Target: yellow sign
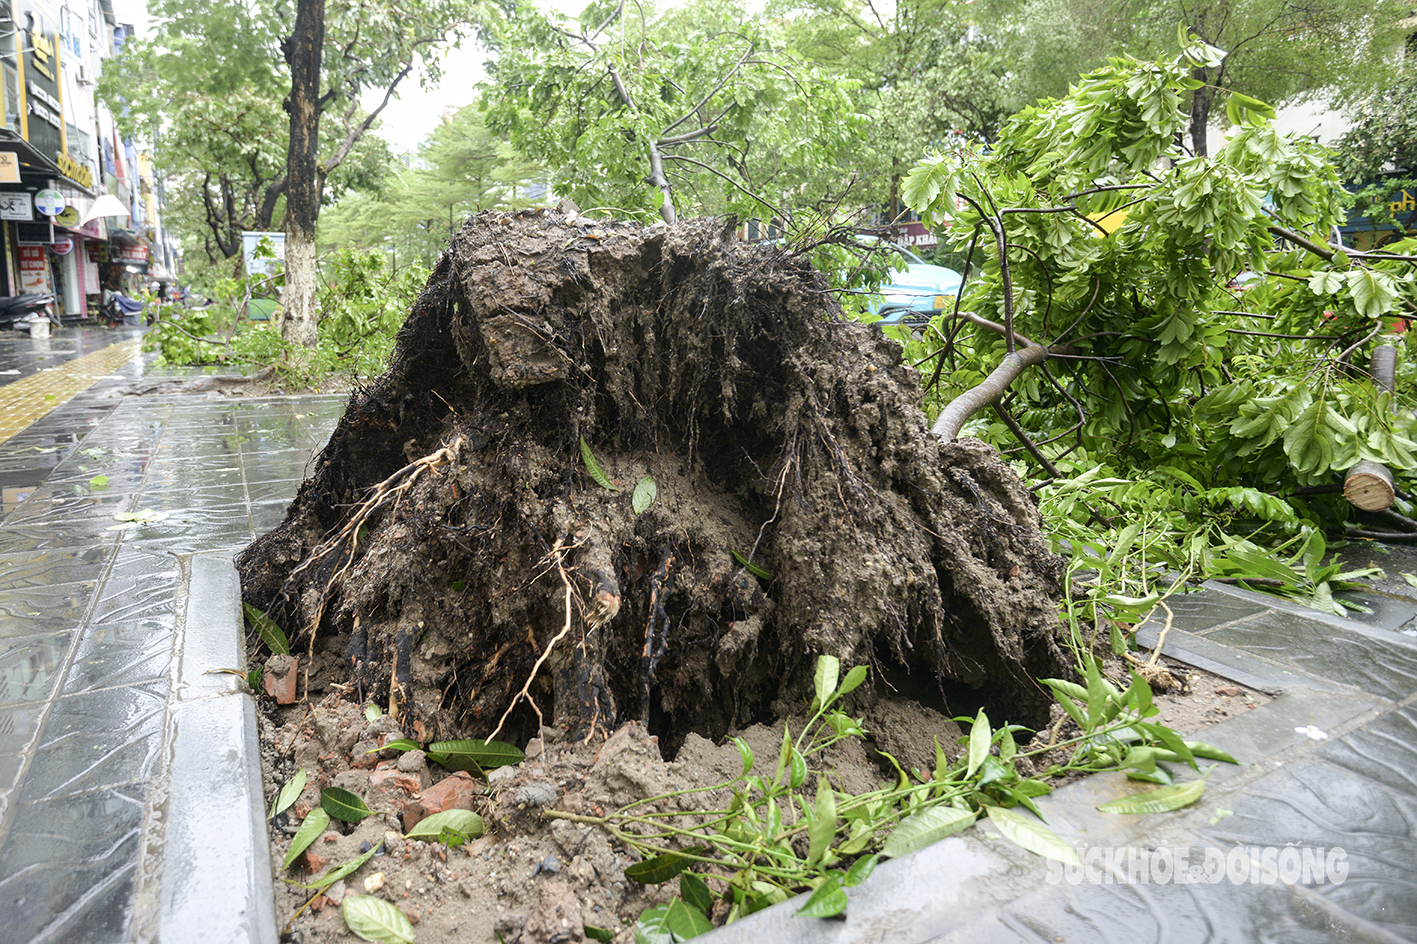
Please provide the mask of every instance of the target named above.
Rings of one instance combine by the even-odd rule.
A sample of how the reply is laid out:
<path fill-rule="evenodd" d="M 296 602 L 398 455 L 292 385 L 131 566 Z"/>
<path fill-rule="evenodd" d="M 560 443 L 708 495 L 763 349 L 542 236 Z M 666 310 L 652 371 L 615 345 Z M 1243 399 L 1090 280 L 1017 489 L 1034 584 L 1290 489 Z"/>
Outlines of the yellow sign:
<path fill-rule="evenodd" d="M 1417 209 L 1417 201 L 1415 201 L 1412 193 L 1404 189 L 1402 192 L 1402 199 L 1392 201 L 1389 205 L 1391 213 L 1399 213 L 1405 211 L 1409 212 Z"/>
<path fill-rule="evenodd" d="M 53 42 L 43 33 L 36 29 L 31 29 L 30 36 L 32 51 L 32 65 L 39 73 L 52 81 L 56 81 L 50 62 L 55 52 Z"/>
<path fill-rule="evenodd" d="M 70 228 L 77 227 L 80 221 L 80 218 L 77 207 L 70 205 L 54 218 L 54 224 Z"/>
<path fill-rule="evenodd" d="M 56 163 L 62 174 L 87 189 L 92 189 L 93 183 L 93 175 L 91 167 L 74 159 L 65 153 L 59 152 L 56 157 Z"/>
<path fill-rule="evenodd" d="M 21 181 L 18 157 L 17 152 L 0 151 L 0 182 L 9 183 L 20 183 Z"/>

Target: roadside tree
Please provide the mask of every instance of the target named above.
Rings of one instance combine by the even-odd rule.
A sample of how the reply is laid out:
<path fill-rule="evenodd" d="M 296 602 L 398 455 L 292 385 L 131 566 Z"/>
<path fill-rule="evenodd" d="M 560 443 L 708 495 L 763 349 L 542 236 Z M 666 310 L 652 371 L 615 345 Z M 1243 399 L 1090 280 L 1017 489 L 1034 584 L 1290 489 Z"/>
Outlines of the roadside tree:
<path fill-rule="evenodd" d="M 1417 313 L 1417 288 L 1410 243 L 1383 254 L 1346 251 L 1327 242 L 1341 211 L 1337 174 L 1317 144 L 1275 132 L 1268 106 L 1232 95 L 1226 107 L 1236 130 L 1215 156 L 1186 155 L 1176 142 L 1190 119 L 1185 103 L 1197 70 L 1216 67 L 1220 52 L 1194 42 L 1180 59 L 1149 63 L 1120 58 L 1078 82 L 1068 96 L 1025 109 L 1008 122 L 988 150 L 932 155 L 906 180 L 905 197 L 961 249 L 978 250 L 986 260 L 963 291 L 955 310 L 937 319 L 919 356 L 930 360 L 942 405 L 934 430 L 947 441 L 966 431 L 1028 452 L 1047 480 L 1070 494 L 1065 511 L 1114 531 L 1133 518 L 1132 500 L 1187 517 L 1186 542 L 1152 556 L 1183 571 L 1221 573 L 1251 534 L 1208 530 L 1228 519 L 1265 523 L 1312 554 L 1323 547 L 1322 527 L 1342 524 L 1346 506 L 1323 495 L 1344 490 L 1343 475 L 1362 461 L 1382 465 L 1410 485 L 1417 470 L 1417 435 L 1410 412 L 1393 409 L 1410 398 L 1412 370 L 1380 371 L 1378 349 L 1409 350 L 1404 319 Z M 1077 498 L 1078 477 L 1091 475 L 1122 491 L 1090 502 Z M 1226 284 L 1245 271 L 1259 276 L 1244 289 Z M 977 414 L 992 404 L 992 422 Z"/>

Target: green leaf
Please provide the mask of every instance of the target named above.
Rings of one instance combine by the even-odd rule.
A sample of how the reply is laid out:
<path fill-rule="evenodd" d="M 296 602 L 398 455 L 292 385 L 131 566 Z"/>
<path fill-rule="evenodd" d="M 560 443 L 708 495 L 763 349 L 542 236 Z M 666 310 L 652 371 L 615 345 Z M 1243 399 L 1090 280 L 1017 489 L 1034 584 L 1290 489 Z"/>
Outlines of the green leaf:
<path fill-rule="evenodd" d="M 1225 751 L 1204 742 L 1188 740 L 1183 742 L 1194 756 L 1238 765 L 1238 761 Z"/>
<path fill-rule="evenodd" d="M 382 746 L 367 750 L 365 754 L 376 753 L 383 750 L 394 750 L 403 751 L 416 750 L 420 748 L 419 742 L 408 739 L 393 739 Z"/>
<path fill-rule="evenodd" d="M 108 476 L 100 474 L 92 477 L 89 482 L 91 488 L 98 489 L 103 489 L 107 487 L 110 481 Z"/>
<path fill-rule="evenodd" d="M 986 808 L 991 823 L 1006 837 L 1021 847 L 1038 855 L 1072 865 L 1080 864 L 1076 851 L 1039 820 L 1013 810 L 991 806 Z"/>
<path fill-rule="evenodd" d="M 866 881 L 874 871 L 879 859 L 878 855 L 873 854 L 858 858 L 847 872 L 843 880 L 844 887 L 854 887 Z"/>
<path fill-rule="evenodd" d="M 415 825 L 404 838 L 434 842 L 439 841 L 445 828 L 450 829 L 474 839 L 482 836 L 485 832 L 484 822 L 478 814 L 469 810 L 457 809 L 448 809 L 425 818 Z"/>
<path fill-rule="evenodd" d="M 326 787 L 321 792 L 321 806 L 331 817 L 345 822 L 356 823 L 373 814 L 360 797 L 345 789 L 336 787 Z"/>
<path fill-rule="evenodd" d="M 703 912 L 687 904 L 682 899 L 676 898 L 669 903 L 664 918 L 664 927 L 668 930 L 680 941 L 689 939 L 713 930 L 713 925 Z"/>
<path fill-rule="evenodd" d="M 820 885 L 816 888 L 803 906 L 794 913 L 800 916 L 822 918 L 833 917 L 844 912 L 849 902 L 839 873 L 833 872 L 827 875 Z"/>
<path fill-rule="evenodd" d="M 476 739 L 458 739 L 431 743 L 427 749 L 431 753 L 447 754 L 450 760 L 462 757 L 468 758 L 479 768 L 483 770 L 518 764 L 525 759 L 524 752 L 509 743 Z M 463 769 L 450 767 L 447 769 Z"/>
<path fill-rule="evenodd" d="M 747 569 L 753 575 L 761 579 L 769 580 L 773 578 L 770 571 L 750 562 L 748 558 L 736 549 L 731 552 L 736 562 Z"/>
<path fill-rule="evenodd" d="M 831 696 L 835 693 L 839 677 L 840 663 L 838 657 L 827 655 L 820 655 L 816 663 L 814 678 L 815 706 L 822 709 L 827 705 Z"/>
<path fill-rule="evenodd" d="M 804 757 L 800 754 L 794 746 L 790 750 L 790 760 L 789 787 L 794 790 L 800 788 L 805 781 L 807 773 L 807 769 Z"/>
<path fill-rule="evenodd" d="M 734 737 L 730 739 L 740 754 L 740 758 L 743 764 L 743 768 L 741 776 L 745 776 L 752 770 L 754 763 L 754 755 L 752 750 L 748 743 L 740 737 Z"/>
<path fill-rule="evenodd" d="M 619 490 L 607 476 L 595 458 L 584 438 L 580 437 L 580 444 L 581 453 L 586 470 L 593 480 L 603 488 L 612 491 Z"/>
<path fill-rule="evenodd" d="M 967 828 L 973 824 L 977 815 L 973 811 L 945 806 L 936 806 L 921 810 L 904 819 L 892 832 L 882 848 L 882 855 L 892 858 L 897 858 L 927 846 Z"/>
<path fill-rule="evenodd" d="M 292 806 L 303 790 L 307 780 L 307 773 L 302 767 L 281 789 L 268 817 L 270 819 Z"/>
<path fill-rule="evenodd" d="M 296 886 L 307 889 L 323 889 L 355 872 L 382 849 L 383 845 L 382 839 L 369 850 L 350 862 L 337 867 L 331 870 L 324 876 L 312 883 Z"/>
<path fill-rule="evenodd" d="M 992 732 L 985 711 L 981 708 L 971 727 L 969 738 L 967 777 L 972 777 L 989 754 L 990 747 L 992 743 Z"/>
<path fill-rule="evenodd" d="M 704 881 L 697 875 L 689 870 L 679 874 L 680 896 L 685 903 L 706 915 L 712 908 L 714 899 L 711 891 Z"/>
<path fill-rule="evenodd" d="M 381 709 L 378 705 L 371 702 L 364 707 L 364 715 L 367 721 L 372 722 L 380 717 L 383 713 Z"/>
<path fill-rule="evenodd" d="M 276 624 L 262 611 L 252 605 L 243 603 L 243 610 L 248 622 L 258 633 L 263 643 L 273 654 L 282 655 L 289 655 L 291 651 L 287 637 L 280 627 Z"/>
<path fill-rule="evenodd" d="M 1205 789 L 1205 776 L 1182 785 L 1165 787 L 1116 799 L 1099 805 L 1098 810 L 1111 813 L 1138 815 L 1171 811 L 1182 808 L 1200 799 Z"/>
<path fill-rule="evenodd" d="M 592 940 L 600 942 L 612 942 L 616 936 L 613 930 L 590 925 L 584 925 L 583 928 L 585 936 Z"/>
<path fill-rule="evenodd" d="M 368 895 L 348 895 L 343 899 L 341 910 L 346 925 L 352 933 L 363 940 L 378 942 L 382 944 L 414 944 L 414 931 L 411 923 L 402 910 L 384 899 Z"/>
<path fill-rule="evenodd" d="M 693 847 L 683 853 L 675 852 L 665 853 L 631 865 L 625 869 L 625 875 L 632 880 L 645 884 L 661 884 L 674 878 L 694 863 L 694 859 L 689 856 L 699 854 L 700 847 Z"/>
<path fill-rule="evenodd" d="M 837 690 L 838 696 L 845 696 L 860 686 L 867 677 L 868 669 L 866 665 L 858 665 L 850 669 Z"/>
<path fill-rule="evenodd" d="M 810 869 L 822 863 L 830 851 L 831 840 L 836 836 L 837 818 L 835 796 L 825 773 L 820 773 L 819 778 L 814 813 L 808 828 L 809 850 L 805 863 L 806 868 Z"/>
<path fill-rule="evenodd" d="M 638 515 L 644 512 L 655 500 L 657 496 L 657 486 L 653 478 L 645 476 L 638 481 L 632 493 L 632 506 L 634 514 Z"/>
<path fill-rule="evenodd" d="M 635 928 L 635 944 L 677 944 L 675 936 L 666 926 L 665 921 L 669 907 L 667 903 L 645 910 L 637 920 Z"/>
<path fill-rule="evenodd" d="M 323 834 L 330 822 L 330 816 L 324 809 L 316 807 L 306 816 L 294 837 L 282 865 L 282 869 L 287 869 L 310 845 L 316 838 Z"/>

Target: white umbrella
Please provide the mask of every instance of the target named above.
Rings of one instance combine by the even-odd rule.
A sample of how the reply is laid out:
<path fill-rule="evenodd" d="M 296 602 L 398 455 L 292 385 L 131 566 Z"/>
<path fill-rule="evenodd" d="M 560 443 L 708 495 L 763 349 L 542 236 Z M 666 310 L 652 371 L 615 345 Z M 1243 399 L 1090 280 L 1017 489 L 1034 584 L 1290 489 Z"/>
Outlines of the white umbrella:
<path fill-rule="evenodd" d="M 97 199 L 82 220 L 80 226 L 85 225 L 101 217 L 108 217 L 121 216 L 126 218 L 131 216 L 130 210 L 113 194 L 104 194 Z"/>

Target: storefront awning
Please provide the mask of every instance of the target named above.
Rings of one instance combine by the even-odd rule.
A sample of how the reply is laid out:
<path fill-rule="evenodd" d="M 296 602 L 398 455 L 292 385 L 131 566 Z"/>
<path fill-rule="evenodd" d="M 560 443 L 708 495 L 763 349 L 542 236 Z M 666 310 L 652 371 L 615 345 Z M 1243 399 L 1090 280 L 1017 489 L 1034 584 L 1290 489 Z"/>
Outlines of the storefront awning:
<path fill-rule="evenodd" d="M 21 178 L 33 177 L 40 183 L 51 179 L 67 181 L 56 163 L 14 132 L 7 129 L 0 129 L 0 152 L 8 151 L 16 154 Z"/>

